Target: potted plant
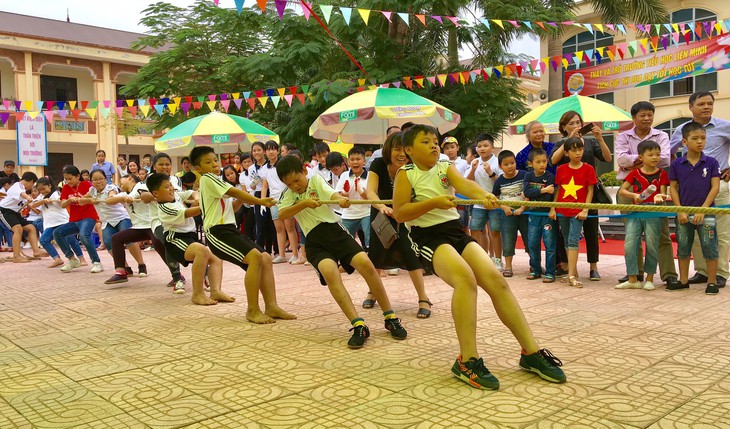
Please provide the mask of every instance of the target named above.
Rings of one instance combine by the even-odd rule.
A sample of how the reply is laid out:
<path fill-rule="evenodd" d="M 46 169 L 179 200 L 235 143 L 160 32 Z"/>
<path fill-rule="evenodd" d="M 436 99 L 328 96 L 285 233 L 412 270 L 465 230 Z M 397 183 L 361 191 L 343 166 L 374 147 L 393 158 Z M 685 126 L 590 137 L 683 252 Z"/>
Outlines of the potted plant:
<path fill-rule="evenodd" d="M 611 171 L 605 173 L 600 176 L 600 180 L 601 180 L 608 193 L 611 197 L 615 205 L 618 191 L 622 183 L 622 181 L 616 178 L 617 172 L 615 171 Z"/>

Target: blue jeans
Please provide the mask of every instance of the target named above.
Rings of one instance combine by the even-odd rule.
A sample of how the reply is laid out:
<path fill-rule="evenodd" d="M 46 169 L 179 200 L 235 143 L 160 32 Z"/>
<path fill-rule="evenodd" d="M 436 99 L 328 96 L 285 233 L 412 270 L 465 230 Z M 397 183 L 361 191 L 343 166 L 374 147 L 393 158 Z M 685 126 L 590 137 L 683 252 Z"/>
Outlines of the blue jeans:
<path fill-rule="evenodd" d="M 677 219 L 677 229 L 678 257 L 682 259 L 690 257 L 695 234 L 695 230 L 699 237 L 701 247 L 704 260 L 717 260 L 719 256 L 718 245 L 718 238 L 716 228 L 716 217 L 711 215 L 706 215 L 703 224 L 697 225 L 692 223 L 692 216 L 690 216 L 690 221 L 685 224 L 681 224 Z M 695 259 L 699 259 L 699 255 L 694 255 Z"/>
<path fill-rule="evenodd" d="M 5 244 L 5 246 L 10 247 L 12 247 L 12 230 L 7 227 L 3 222 L 0 222 L 0 240 L 1 242 L 3 237 L 4 238 Z"/>
<path fill-rule="evenodd" d="M 122 219 L 115 227 L 108 223 L 102 231 L 102 236 L 103 242 L 107 250 L 111 252 L 112 246 L 112 236 L 118 232 L 131 228 L 132 224 L 130 219 Z"/>
<path fill-rule="evenodd" d="M 502 209 L 494 209 L 490 210 L 473 207 L 471 213 L 471 219 L 469 223 L 469 230 L 483 231 L 488 221 L 491 231 L 497 232 L 501 231 L 501 221 L 505 216 Z"/>
<path fill-rule="evenodd" d="M 86 218 L 75 222 L 71 222 L 55 229 L 53 236 L 56 242 L 59 246 L 61 250 L 67 258 L 72 258 L 74 255 L 70 248 L 68 243 L 64 238 L 70 235 L 79 234 L 81 240 L 88 253 L 92 263 L 101 262 L 94 244 L 91 238 L 91 234 L 94 230 L 96 224 L 96 220 L 90 218 Z"/>
<path fill-rule="evenodd" d="M 39 240 L 40 244 L 49 255 L 51 257 L 55 259 L 59 257 L 59 255 L 52 243 L 54 231 L 61 226 L 57 226 L 44 229 Z M 83 257 L 83 252 L 78 241 L 73 235 L 68 235 L 64 239 L 77 257 Z"/>
<path fill-rule="evenodd" d="M 357 237 L 357 232 L 360 228 L 362 230 L 365 238 L 365 243 L 362 243 L 364 248 L 369 248 L 370 234 L 371 227 L 370 222 L 370 216 L 359 219 L 341 219 L 342 223 L 353 238 Z"/>
<path fill-rule="evenodd" d="M 43 233 L 44 229 L 43 223 L 43 219 L 38 219 L 32 222 L 32 223 L 36 229 L 37 233 L 39 236 Z"/>
<path fill-rule="evenodd" d="M 527 243 L 528 229 L 528 221 L 527 216 L 520 215 L 516 216 L 515 215 L 509 216 L 504 215 L 501 219 L 501 234 L 503 249 L 503 255 L 507 257 L 515 255 L 515 248 L 517 237 L 517 232 L 519 231 L 523 238 L 523 242 Z"/>
<path fill-rule="evenodd" d="M 662 218 L 626 218 L 626 231 L 624 251 L 625 251 L 625 261 L 628 275 L 639 275 L 638 257 L 641 250 L 641 242 L 642 232 L 645 236 L 646 248 L 646 256 L 644 262 L 643 271 L 647 274 L 655 274 L 657 269 L 658 261 L 659 243 L 661 235 L 662 223 Z"/>
<path fill-rule="evenodd" d="M 581 231 L 583 226 L 583 220 L 580 220 L 575 217 L 563 217 L 559 216 L 558 219 L 565 245 L 567 250 L 578 250 Z"/>
<path fill-rule="evenodd" d="M 557 235 L 556 237 L 557 221 L 553 220 L 546 216 L 528 215 L 528 235 L 527 242 L 529 253 L 529 261 L 531 273 L 542 274 L 543 272 L 541 265 L 541 240 L 544 244 L 545 248 L 546 262 L 544 274 L 554 277 L 556 265 L 555 263 L 556 257 Z"/>

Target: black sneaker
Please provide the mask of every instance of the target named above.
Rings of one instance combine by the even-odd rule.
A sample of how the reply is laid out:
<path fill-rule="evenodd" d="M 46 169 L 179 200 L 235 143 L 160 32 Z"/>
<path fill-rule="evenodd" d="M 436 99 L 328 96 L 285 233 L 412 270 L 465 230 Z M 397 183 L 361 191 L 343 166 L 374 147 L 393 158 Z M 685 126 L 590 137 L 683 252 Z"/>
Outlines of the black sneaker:
<path fill-rule="evenodd" d="M 555 276 L 558 277 L 567 276 L 569 272 L 561 267 L 557 267 L 556 269 Z"/>
<path fill-rule="evenodd" d="M 125 271 L 127 276 L 133 276 L 134 273 L 131 267 L 125 267 Z"/>
<path fill-rule="evenodd" d="M 700 273 L 695 273 L 695 275 L 694 275 L 688 279 L 688 283 L 691 284 L 697 284 L 706 283 L 708 280 L 707 276 L 704 275 Z"/>
<path fill-rule="evenodd" d="M 127 275 L 123 275 L 118 273 L 115 273 L 112 277 L 105 281 L 105 284 L 116 284 L 121 283 L 128 282 L 128 280 Z"/>
<path fill-rule="evenodd" d="M 719 293 L 719 289 L 717 285 L 712 283 L 709 283 L 706 288 L 705 290 L 705 294 L 708 295 L 716 295 Z"/>
<path fill-rule="evenodd" d="M 676 277 L 672 276 L 669 276 L 664 280 L 667 286 L 677 283 L 679 283 L 678 279 Z"/>
<path fill-rule="evenodd" d="M 669 284 L 665 289 L 666 291 L 670 291 L 687 290 L 689 289 L 689 283 L 687 284 L 682 284 L 681 282 L 677 282 L 675 283 Z"/>
<path fill-rule="evenodd" d="M 589 280 L 594 281 L 600 281 L 601 279 L 601 277 L 598 271 L 596 270 L 590 270 L 589 275 Z"/>
<path fill-rule="evenodd" d="M 352 336 L 348 342 L 348 347 L 351 349 L 358 349 L 362 348 L 366 339 L 370 336 L 369 330 L 366 325 L 359 325 L 353 327 L 348 331 L 354 331 Z"/>
<path fill-rule="evenodd" d="M 562 362 L 547 349 L 542 349 L 537 352 L 529 355 L 521 354 L 519 365 L 522 369 L 536 373 L 542 378 L 553 383 L 563 383 L 567 380 L 564 372 L 558 367 L 562 366 Z"/>
<path fill-rule="evenodd" d="M 138 267 L 139 271 L 138 276 L 141 277 L 145 277 L 148 275 L 147 270 L 147 268 L 145 264 L 140 264 Z"/>
<path fill-rule="evenodd" d="M 385 328 L 390 332 L 392 337 L 399 340 L 404 340 L 407 336 L 407 331 L 402 327 L 400 318 L 391 318 L 389 319 L 385 319 Z"/>
<path fill-rule="evenodd" d="M 451 371 L 454 376 L 475 388 L 490 390 L 498 390 L 500 385 L 496 377 L 493 376 L 483 363 L 483 359 L 473 357 L 465 362 L 461 361 L 463 356 L 459 355 L 452 367 Z"/>
<path fill-rule="evenodd" d="M 717 282 L 717 284 L 716 282 L 718 288 L 724 288 L 726 284 L 727 280 L 723 277 L 721 276 L 717 276 L 716 278 Z"/>

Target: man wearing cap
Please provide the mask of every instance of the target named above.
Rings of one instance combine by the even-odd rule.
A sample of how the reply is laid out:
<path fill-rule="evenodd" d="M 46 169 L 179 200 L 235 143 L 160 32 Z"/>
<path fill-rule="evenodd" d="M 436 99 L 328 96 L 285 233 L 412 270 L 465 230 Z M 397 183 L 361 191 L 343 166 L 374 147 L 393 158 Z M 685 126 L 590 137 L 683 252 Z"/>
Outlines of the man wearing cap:
<path fill-rule="evenodd" d="M 15 161 L 11 160 L 6 160 L 4 163 L 4 169 L 0 173 L 0 178 L 8 177 L 11 181 L 11 185 L 20 181 L 19 177 L 14 171 L 16 166 Z"/>

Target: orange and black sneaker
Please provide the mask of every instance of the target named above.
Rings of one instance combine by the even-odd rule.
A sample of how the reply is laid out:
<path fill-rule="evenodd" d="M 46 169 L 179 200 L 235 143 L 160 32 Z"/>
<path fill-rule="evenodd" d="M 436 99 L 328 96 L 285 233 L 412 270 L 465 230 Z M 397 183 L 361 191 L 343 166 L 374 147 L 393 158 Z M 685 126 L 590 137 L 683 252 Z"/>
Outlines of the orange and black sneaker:
<path fill-rule="evenodd" d="M 485 366 L 482 358 L 471 357 L 468 361 L 464 362 L 459 354 L 451 370 L 455 377 L 467 383 L 474 388 L 490 390 L 499 390 L 499 381 L 490 372 Z"/>

